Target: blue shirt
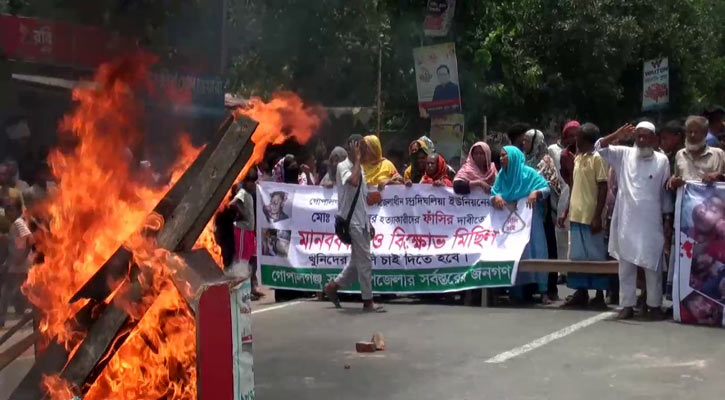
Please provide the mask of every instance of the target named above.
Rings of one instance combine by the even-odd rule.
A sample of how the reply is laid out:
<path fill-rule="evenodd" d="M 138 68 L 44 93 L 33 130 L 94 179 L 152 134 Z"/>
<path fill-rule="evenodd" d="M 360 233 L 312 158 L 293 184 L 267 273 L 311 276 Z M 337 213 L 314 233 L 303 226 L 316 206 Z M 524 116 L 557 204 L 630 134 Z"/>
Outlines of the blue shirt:
<path fill-rule="evenodd" d="M 719 141 L 718 139 L 712 132 L 708 131 L 707 135 L 706 140 L 707 145 L 712 146 L 717 146 L 719 145 Z"/>

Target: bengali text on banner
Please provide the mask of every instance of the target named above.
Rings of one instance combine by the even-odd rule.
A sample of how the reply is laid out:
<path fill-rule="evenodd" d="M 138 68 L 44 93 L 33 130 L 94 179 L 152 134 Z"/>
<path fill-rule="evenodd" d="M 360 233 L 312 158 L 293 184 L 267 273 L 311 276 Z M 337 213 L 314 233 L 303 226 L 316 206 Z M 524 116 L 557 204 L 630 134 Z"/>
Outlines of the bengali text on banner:
<path fill-rule="evenodd" d="M 489 195 L 480 192 L 465 196 L 455 195 L 451 189 L 419 184 L 412 187 L 389 186 L 383 191 L 380 205 L 368 207 L 368 215 L 375 232 L 371 242 L 373 261 L 373 290 L 378 293 L 418 293 L 456 291 L 476 288 L 509 286 L 514 283 L 519 259 L 529 239 L 530 231 L 531 209 L 526 207 L 524 199 L 504 210 L 494 210 Z M 263 182 L 258 187 L 257 231 L 258 243 L 258 261 L 263 284 L 275 288 L 318 291 L 329 281 L 334 279 L 349 260 L 350 247 L 341 243 L 334 233 L 334 222 L 337 211 L 337 190 L 320 187 Z"/>

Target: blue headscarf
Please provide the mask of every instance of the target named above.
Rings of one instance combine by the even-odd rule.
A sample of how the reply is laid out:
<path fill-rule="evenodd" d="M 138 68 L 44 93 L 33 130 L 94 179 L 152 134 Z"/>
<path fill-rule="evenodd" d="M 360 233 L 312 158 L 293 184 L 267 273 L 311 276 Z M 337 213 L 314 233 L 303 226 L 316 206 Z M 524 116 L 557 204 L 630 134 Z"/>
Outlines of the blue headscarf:
<path fill-rule="evenodd" d="M 525 164 L 525 157 L 521 150 L 514 146 L 505 146 L 503 150 L 507 152 L 508 164 L 507 168 L 502 167 L 496 179 L 491 192 L 493 196 L 499 195 L 507 202 L 514 202 L 529 195 L 533 191 L 546 188 L 548 184 L 546 180 L 534 169 Z"/>

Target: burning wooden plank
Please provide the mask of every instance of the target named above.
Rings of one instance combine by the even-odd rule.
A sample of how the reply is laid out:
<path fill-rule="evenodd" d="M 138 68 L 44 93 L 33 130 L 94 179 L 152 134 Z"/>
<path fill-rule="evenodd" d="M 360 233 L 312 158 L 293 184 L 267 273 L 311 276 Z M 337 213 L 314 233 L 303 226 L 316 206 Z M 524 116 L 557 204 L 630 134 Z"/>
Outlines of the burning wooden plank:
<path fill-rule="evenodd" d="M 210 152 L 208 158 L 199 171 L 198 177 L 187 180 L 184 195 L 172 212 L 157 236 L 156 247 L 172 251 L 187 246 L 185 250 L 189 250 L 218 206 L 231 185 L 241 170 L 253 147 L 250 138 L 257 126 L 256 122 L 244 118 L 233 125 Z M 117 337 L 118 332 L 128 320 L 128 314 L 113 301 L 92 324 L 83 342 L 78 346 L 69 361 L 68 354 L 61 345 L 52 344 L 36 362 L 19 386 L 10 397 L 11 400 L 42 399 L 44 395 L 41 383 L 43 375 L 55 375 L 60 373 L 63 378 L 79 389 L 91 373 L 102 357 L 106 356 L 113 342 L 120 347 L 125 339 Z M 105 299 L 110 293 L 108 272 L 102 272 L 89 287 L 94 298 Z M 118 293 L 131 293 L 130 301 L 141 299 L 142 294 L 137 279 L 125 280 Z M 123 269 L 119 268 L 118 258 L 112 265 L 107 263 L 103 266 L 112 272 L 125 274 L 128 269 L 128 263 Z"/>

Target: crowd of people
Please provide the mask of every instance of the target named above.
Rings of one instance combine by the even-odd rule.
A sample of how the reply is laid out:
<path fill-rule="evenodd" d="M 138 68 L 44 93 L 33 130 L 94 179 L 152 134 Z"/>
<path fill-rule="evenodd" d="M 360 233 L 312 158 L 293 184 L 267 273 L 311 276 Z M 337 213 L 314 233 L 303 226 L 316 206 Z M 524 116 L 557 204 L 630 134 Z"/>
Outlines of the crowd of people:
<path fill-rule="evenodd" d="M 328 154 L 322 140 L 307 155 L 271 154 L 234 187 L 226 208 L 215 216 L 216 234 L 226 269 L 242 262 L 252 269 L 253 298 L 263 297 L 256 280 L 256 182 L 266 181 L 337 188 L 341 218 L 354 206 L 349 223 L 353 250 L 350 264 L 324 291 L 336 303 L 338 289 L 360 280 L 365 310 L 379 311 L 383 308 L 373 302 L 370 281 L 372 266 L 369 241 L 373 234 L 365 207 L 379 201 L 386 186 L 418 184 L 451 187 L 455 193 L 465 195 L 477 190 L 490 194 L 496 209 L 524 198 L 533 211 L 530 241 L 521 259 L 569 259 L 573 261 L 603 261 L 611 258 L 619 260 L 619 279 L 608 275 L 571 273 L 564 277 L 554 273 L 519 272 L 508 294 L 513 303 L 538 301 L 547 304 L 558 299 L 557 284 L 563 281 L 575 292 L 564 301 L 563 307 L 604 309 L 608 303 L 621 306 L 619 318 L 632 318 L 636 305 L 653 319 L 663 319 L 662 300 L 672 289 L 674 191 L 688 181 L 714 182 L 725 181 L 725 131 L 722 108 L 712 108 L 704 116 L 692 115 L 681 121 L 671 121 L 657 128 L 652 121 L 643 120 L 635 125 L 627 124 L 605 137 L 595 124 L 569 121 L 562 128 L 559 141 L 548 146 L 543 133 L 523 123 L 515 123 L 505 132 L 510 144 L 500 147 L 481 141 L 473 144 L 457 172 L 437 150 L 433 141 L 425 135 L 409 143 L 407 162 L 395 156 L 395 163 L 384 156 L 382 144 L 376 135 L 351 135 L 344 147 L 336 147 Z M 37 227 L 24 212 L 29 205 L 53 189 L 52 180 L 41 173 L 29 183 L 20 178 L 16 161 L 0 162 L 0 324 L 4 325 L 9 304 L 20 314 L 29 308 L 19 290 L 33 261 L 33 232 Z M 714 283 L 708 281 L 708 290 L 725 295 L 725 279 Z M 265 218 L 281 218 L 282 208 L 265 210 Z M 637 298 L 638 276 L 642 294 Z"/>
<path fill-rule="evenodd" d="M 701 116 L 691 116 L 683 121 L 671 121 L 657 128 L 652 121 L 642 120 L 635 125 L 626 124 L 610 135 L 603 136 L 595 124 L 570 121 L 563 126 L 559 141 L 547 146 L 544 133 L 523 123 L 515 123 L 505 132 L 510 143 L 497 149 L 482 141 L 472 145 L 464 162 L 456 172 L 436 150 L 432 140 L 424 135 L 409 144 L 407 162 L 397 165 L 383 155 L 380 139 L 374 135 L 351 135 L 344 147 L 336 147 L 324 158 L 318 144 L 315 157 L 300 157 L 290 154 L 274 158 L 258 167 L 258 179 L 286 183 L 338 187 L 339 216 L 344 217 L 353 203 L 356 207 L 349 222 L 353 240 L 351 262 L 338 278 L 325 287 L 326 294 L 336 303 L 338 289 L 360 281 L 365 310 L 377 310 L 381 307 L 373 303 L 370 279 L 372 269 L 369 244 L 372 228 L 366 217 L 366 206 L 380 200 L 380 193 L 389 185 L 427 184 L 452 188 L 455 193 L 465 195 L 477 190 L 491 194 L 493 207 L 500 208 L 524 198 L 533 211 L 530 240 L 521 259 L 569 259 L 573 261 L 603 261 L 614 258 L 619 261 L 619 277 L 597 274 L 573 273 L 563 276 L 553 273 L 518 272 L 514 287 L 507 289 L 513 303 L 539 302 L 547 304 L 558 299 L 557 284 L 563 281 L 575 292 L 563 302 L 562 307 L 603 309 L 612 304 L 620 306 L 619 318 L 632 318 L 636 307 L 653 319 L 663 319 L 662 297 L 671 295 L 673 276 L 671 263 L 675 190 L 687 181 L 725 181 L 725 153 L 720 147 L 725 134 L 722 121 L 723 109 L 716 108 Z M 638 285 L 642 291 L 640 296 L 635 295 Z"/>

